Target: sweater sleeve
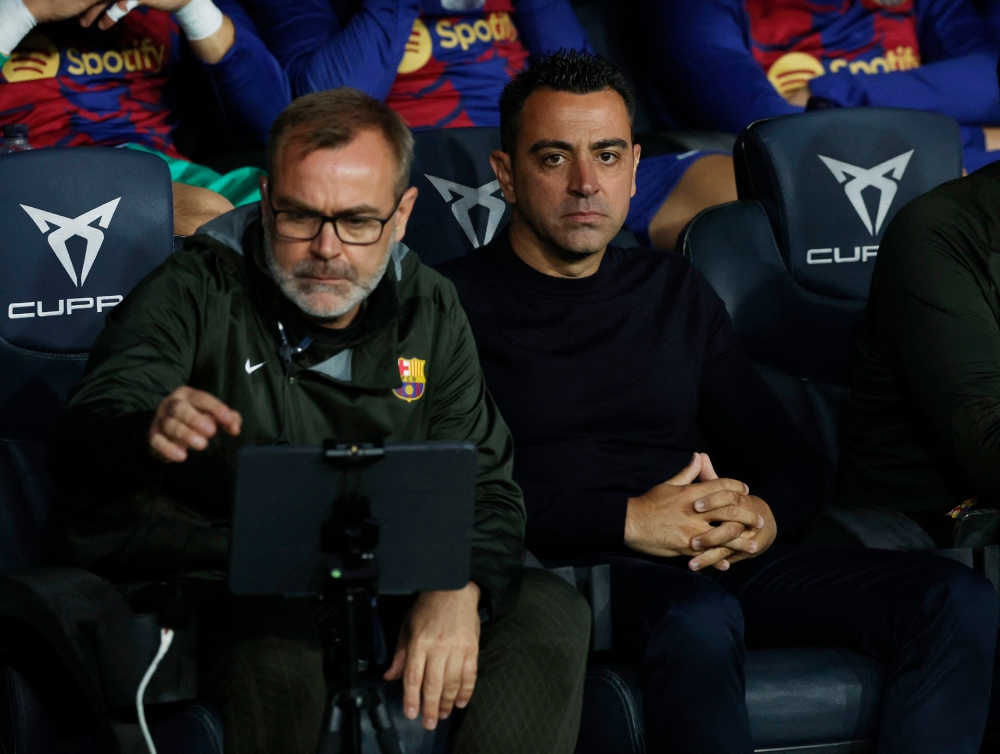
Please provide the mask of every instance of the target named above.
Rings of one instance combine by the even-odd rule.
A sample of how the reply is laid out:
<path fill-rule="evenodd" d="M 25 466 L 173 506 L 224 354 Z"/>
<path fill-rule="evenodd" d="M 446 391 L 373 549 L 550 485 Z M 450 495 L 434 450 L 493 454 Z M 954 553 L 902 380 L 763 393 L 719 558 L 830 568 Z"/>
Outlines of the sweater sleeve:
<path fill-rule="evenodd" d="M 843 71 L 818 77 L 810 82 L 810 92 L 847 107 L 868 106 L 908 108 L 937 112 L 950 116 L 963 125 L 1000 125 L 1000 99 L 997 92 L 996 63 L 1000 50 L 1000 43 L 992 38 L 981 17 L 967 0 L 916 0 L 918 31 L 922 66 L 911 70 L 867 75 L 856 75 Z"/>
<path fill-rule="evenodd" d="M 515 4 L 516 24 L 524 38 L 525 46 L 533 57 L 549 54 L 562 48 L 592 51 L 585 33 L 568 0 L 520 0 Z"/>
<path fill-rule="evenodd" d="M 645 17 L 658 44 L 650 50 L 656 77 L 669 88 L 671 101 L 693 126 L 738 133 L 755 120 L 800 112 L 804 109 L 788 104 L 770 83 L 751 51 L 748 25 L 742 3 L 737 0 L 673 0 L 666 2 L 647 0 Z"/>
<path fill-rule="evenodd" d="M 268 46 L 288 75 L 293 95 L 299 96 L 312 92 L 343 86 L 353 87 L 383 100 L 390 90 L 416 20 L 421 10 L 419 0 L 366 0 L 347 24 L 342 25 L 329 0 L 286 0 L 280 3 L 269 0 L 248 0 L 247 5 Z"/>
<path fill-rule="evenodd" d="M 794 424 L 742 349 L 721 300 L 706 282 L 702 280 L 706 313 L 709 319 L 709 341 L 700 385 L 699 420 L 707 436 L 714 466 L 720 476 L 737 479 L 746 483 L 752 493 L 768 503 L 776 520 L 779 540 L 795 539 L 822 502 L 824 472 L 821 458 Z"/>
<path fill-rule="evenodd" d="M 214 64 L 203 63 L 219 103 L 228 120 L 242 129 L 248 137 L 261 144 L 266 144 L 271 125 L 278 115 L 291 101 L 288 79 L 283 69 L 258 35 L 256 27 L 236 0 L 217 0 L 219 8 L 233 21 L 235 28 L 235 40 L 233 46 L 220 61 Z"/>
<path fill-rule="evenodd" d="M 919 205 L 919 200 L 900 211 L 885 234 L 872 288 L 880 294 L 870 302 L 878 338 L 884 345 L 915 404 L 936 435 L 967 472 L 984 495 L 1000 501 L 1000 330 L 987 298 L 996 295 L 992 290 L 986 290 L 970 265 L 978 263 L 979 254 L 964 245 L 983 242 L 962 226 L 950 224 L 949 218 L 960 214 L 956 206 L 945 212 Z"/>
<path fill-rule="evenodd" d="M 428 439 L 468 441 L 476 444 L 478 449 L 478 472 L 472 558 L 472 579 L 480 586 L 494 611 L 498 608 L 508 587 L 524 564 L 524 532 L 526 515 L 521 491 L 512 479 L 513 443 L 511 435 L 486 387 L 471 329 L 458 301 L 457 295 L 453 294 L 450 309 L 452 313 L 453 358 L 448 362 L 445 373 L 436 379 L 437 386 Z"/>

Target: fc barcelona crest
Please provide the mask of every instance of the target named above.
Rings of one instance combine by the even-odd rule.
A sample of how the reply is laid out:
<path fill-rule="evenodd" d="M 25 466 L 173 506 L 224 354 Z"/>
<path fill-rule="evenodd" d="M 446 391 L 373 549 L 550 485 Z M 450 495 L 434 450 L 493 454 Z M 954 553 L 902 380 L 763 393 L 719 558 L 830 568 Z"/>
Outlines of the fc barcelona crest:
<path fill-rule="evenodd" d="M 394 389 L 393 393 L 399 398 L 408 402 L 415 401 L 423 395 L 426 383 L 425 370 L 426 361 L 414 358 L 410 359 L 398 358 L 398 367 L 402 383 L 401 387 Z"/>

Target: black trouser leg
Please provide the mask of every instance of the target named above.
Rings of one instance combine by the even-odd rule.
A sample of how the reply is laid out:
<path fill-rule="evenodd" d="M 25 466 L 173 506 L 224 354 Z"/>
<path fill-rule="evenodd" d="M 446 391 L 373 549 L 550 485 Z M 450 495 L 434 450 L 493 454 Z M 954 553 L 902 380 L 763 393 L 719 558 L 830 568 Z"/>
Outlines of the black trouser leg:
<path fill-rule="evenodd" d="M 586 561 L 611 564 L 614 650 L 620 655 L 639 662 L 648 753 L 653 754 L 704 754 L 708 752 L 746 754 L 752 751 L 749 722 L 745 703 L 743 621 L 738 601 L 710 579 L 677 566 L 675 560 L 644 559 L 618 554 L 602 554 Z"/>
<path fill-rule="evenodd" d="M 743 610 L 748 648 L 814 645 L 847 647 L 886 661 L 887 677 L 877 747 L 878 754 L 977 754 L 983 733 L 990 696 L 998 622 L 998 598 L 990 583 L 970 569 L 940 556 L 873 550 L 777 545 L 758 558 L 733 565 L 730 571 L 705 574 L 739 599 Z"/>

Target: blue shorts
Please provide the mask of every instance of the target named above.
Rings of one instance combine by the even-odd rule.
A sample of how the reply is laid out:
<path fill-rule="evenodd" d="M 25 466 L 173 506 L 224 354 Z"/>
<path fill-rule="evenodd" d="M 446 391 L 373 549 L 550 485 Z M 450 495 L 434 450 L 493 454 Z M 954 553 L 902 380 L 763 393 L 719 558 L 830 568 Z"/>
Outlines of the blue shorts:
<path fill-rule="evenodd" d="M 648 232 L 650 223 L 690 166 L 702 157 L 712 154 L 726 154 L 725 152 L 692 150 L 684 153 L 671 153 L 640 159 L 636 177 L 636 195 L 632 198 L 626 222 L 626 226 L 643 246 L 652 247 Z"/>

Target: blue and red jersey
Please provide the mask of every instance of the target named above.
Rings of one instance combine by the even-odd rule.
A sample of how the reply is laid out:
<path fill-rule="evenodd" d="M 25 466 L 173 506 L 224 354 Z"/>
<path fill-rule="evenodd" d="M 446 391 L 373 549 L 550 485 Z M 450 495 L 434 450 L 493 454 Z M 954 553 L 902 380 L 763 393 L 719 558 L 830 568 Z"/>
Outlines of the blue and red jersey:
<path fill-rule="evenodd" d="M 341 86 L 352 86 L 388 102 L 413 129 L 499 125 L 498 100 L 503 86 L 526 64 L 529 55 L 540 55 L 562 47 L 587 49 L 586 37 L 567 0 L 365 0 L 356 11 L 339 16 L 329 0 L 241 0 L 265 42 L 286 69 L 295 95 Z M 238 0 L 222 0 L 223 9 Z"/>
<path fill-rule="evenodd" d="M 982 126 L 1000 125 L 1000 101 L 996 73 L 1000 45 L 968 0 L 669 0 L 646 0 L 644 20 L 660 44 L 649 46 L 650 64 L 673 117 L 689 126 L 738 132 L 757 119 L 802 111 L 785 100 L 782 94 L 808 83 L 811 94 L 843 107 L 868 106 L 901 107 L 939 112 L 955 118 L 963 127 L 968 167 L 973 168 L 1000 156 L 984 152 Z"/>
<path fill-rule="evenodd" d="M 131 12 L 110 32 L 81 28 L 75 20 L 38 26 L 18 46 L 0 71 L 0 124 L 27 123 L 30 127 L 29 139 L 34 146 L 116 145 L 132 141 L 175 156 L 171 136 L 174 126 L 174 80 L 179 63 L 180 39 L 176 21 L 166 12 L 144 9 Z"/>
<path fill-rule="evenodd" d="M 176 19 L 164 11 L 137 7 L 108 31 L 82 28 L 76 19 L 37 26 L 17 47 L 0 70 L 0 124 L 25 123 L 30 126 L 29 139 L 33 147 L 92 145 L 115 146 L 133 142 L 178 158 L 172 137 L 176 122 L 176 91 L 183 42 Z M 291 99 L 286 76 L 245 19 L 234 17 L 237 32 L 235 45 L 217 65 L 204 65 L 224 112 L 251 137 L 263 143 L 272 120 Z"/>

